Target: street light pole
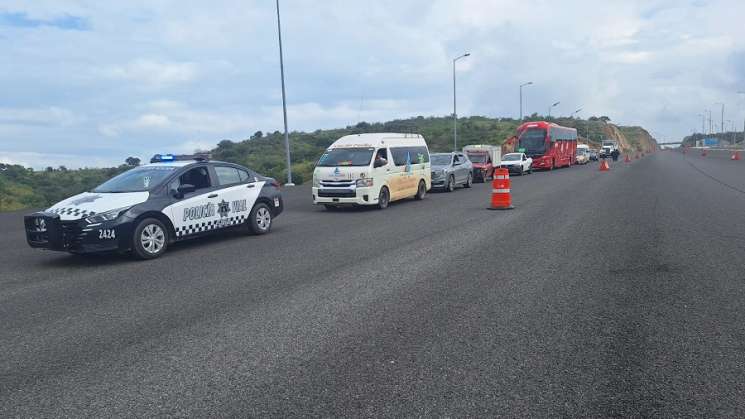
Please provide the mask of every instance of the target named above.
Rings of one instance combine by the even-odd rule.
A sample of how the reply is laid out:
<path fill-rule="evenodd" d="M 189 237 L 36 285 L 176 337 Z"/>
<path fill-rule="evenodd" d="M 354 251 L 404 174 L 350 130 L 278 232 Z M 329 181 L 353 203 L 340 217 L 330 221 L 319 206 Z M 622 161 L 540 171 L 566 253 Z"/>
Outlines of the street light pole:
<path fill-rule="evenodd" d="M 453 59 L 453 125 L 454 147 L 453 151 L 457 151 L 457 111 L 456 88 L 456 62 L 461 59 L 470 56 L 470 53 L 466 53 L 462 55 Z"/>
<path fill-rule="evenodd" d="M 724 133 L 724 110 L 725 104 L 720 102 L 719 102 L 712 104 L 714 105 L 721 105 L 721 119 L 720 132 L 723 133 Z"/>
<path fill-rule="evenodd" d="M 551 112 L 552 108 L 553 108 L 560 104 L 560 102 L 556 102 L 549 107 L 548 111 L 548 115 L 547 116 L 549 120 L 551 116 Z"/>
<path fill-rule="evenodd" d="M 287 116 L 286 99 L 283 58 L 283 50 L 282 45 L 279 0 L 276 0 L 277 20 L 280 62 L 282 97 L 283 108 L 284 130 L 284 136 L 286 153 L 287 167 L 287 181 L 286 186 L 294 186 L 292 179 L 292 172 L 289 140 Z"/>
<path fill-rule="evenodd" d="M 744 118 L 743 127 L 743 143 L 745 146 L 745 120 Z M 745 91 L 738 91 L 738 94 L 741 95 L 745 95 Z"/>
<path fill-rule="evenodd" d="M 520 85 L 520 113 L 519 111 L 520 118 L 520 122 L 522 122 L 523 118 L 523 96 L 522 91 L 523 87 L 528 86 L 533 84 L 532 80 L 531 82 L 527 82 Z"/>

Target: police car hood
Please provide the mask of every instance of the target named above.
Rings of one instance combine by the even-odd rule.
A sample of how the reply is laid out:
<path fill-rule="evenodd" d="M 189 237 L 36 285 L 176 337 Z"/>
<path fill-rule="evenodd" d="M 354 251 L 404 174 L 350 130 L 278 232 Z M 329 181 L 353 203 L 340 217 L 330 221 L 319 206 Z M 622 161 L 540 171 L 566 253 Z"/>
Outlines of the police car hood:
<path fill-rule="evenodd" d="M 148 192 L 105 193 L 104 193 L 85 192 L 62 201 L 49 208 L 46 212 L 59 214 L 61 220 L 77 220 L 101 213 L 116 209 L 124 208 L 139 204 L 146 201 L 149 196 Z"/>

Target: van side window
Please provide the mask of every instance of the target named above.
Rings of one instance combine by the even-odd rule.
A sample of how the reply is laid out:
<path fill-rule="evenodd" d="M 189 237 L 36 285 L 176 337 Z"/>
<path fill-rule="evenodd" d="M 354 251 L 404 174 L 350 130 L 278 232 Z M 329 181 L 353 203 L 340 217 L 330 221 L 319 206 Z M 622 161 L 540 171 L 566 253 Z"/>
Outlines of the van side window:
<path fill-rule="evenodd" d="M 397 166 L 405 166 L 408 164 L 417 164 L 430 162 L 427 147 L 414 147 L 391 147 L 391 151 L 394 163 Z"/>

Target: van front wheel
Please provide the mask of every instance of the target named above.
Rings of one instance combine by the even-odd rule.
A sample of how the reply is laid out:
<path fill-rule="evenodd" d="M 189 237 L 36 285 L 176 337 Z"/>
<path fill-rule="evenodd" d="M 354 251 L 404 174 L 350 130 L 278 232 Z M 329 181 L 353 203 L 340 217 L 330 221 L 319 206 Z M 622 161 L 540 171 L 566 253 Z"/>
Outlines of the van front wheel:
<path fill-rule="evenodd" d="M 378 203 L 377 205 L 379 209 L 384 209 L 388 207 L 390 201 L 390 197 L 388 188 L 384 185 L 379 192 Z"/>
<path fill-rule="evenodd" d="M 415 198 L 417 200 L 423 200 L 426 194 L 426 185 L 424 181 L 420 180 Z"/>

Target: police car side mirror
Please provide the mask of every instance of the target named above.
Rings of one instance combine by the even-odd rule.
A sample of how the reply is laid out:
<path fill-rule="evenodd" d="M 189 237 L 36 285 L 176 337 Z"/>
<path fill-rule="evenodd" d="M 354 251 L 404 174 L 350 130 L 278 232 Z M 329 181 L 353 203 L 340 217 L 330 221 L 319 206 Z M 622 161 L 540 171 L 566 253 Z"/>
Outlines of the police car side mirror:
<path fill-rule="evenodd" d="M 189 184 L 182 184 L 178 187 L 177 191 L 179 196 L 183 197 L 183 195 L 194 192 L 196 189 L 195 185 Z"/>

